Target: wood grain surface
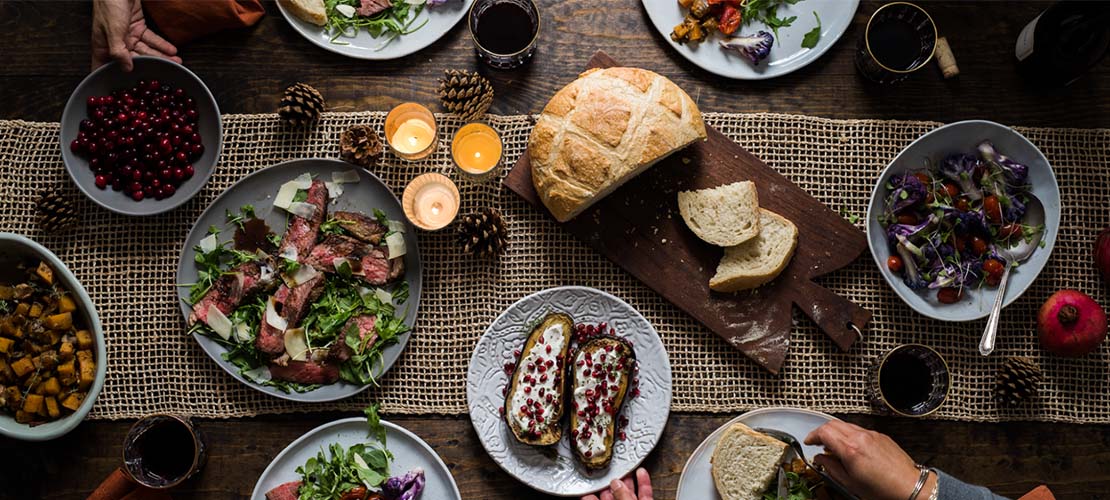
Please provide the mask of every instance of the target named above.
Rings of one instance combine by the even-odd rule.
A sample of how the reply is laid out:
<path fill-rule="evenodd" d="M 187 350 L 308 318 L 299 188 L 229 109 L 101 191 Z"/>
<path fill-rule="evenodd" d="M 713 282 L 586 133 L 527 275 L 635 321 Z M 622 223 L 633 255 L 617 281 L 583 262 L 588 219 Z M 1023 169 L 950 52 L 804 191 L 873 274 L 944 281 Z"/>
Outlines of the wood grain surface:
<path fill-rule="evenodd" d="M 207 82 L 225 113 L 274 112 L 284 85 L 303 80 L 322 90 L 332 110 L 383 110 L 404 100 L 435 104 L 436 80 L 446 68 L 477 69 L 491 79 L 498 94 L 491 111 L 499 114 L 538 113 L 551 94 L 577 76 L 582 62 L 600 48 L 625 63 L 662 73 L 690 92 L 704 111 L 797 113 L 837 118 L 925 119 L 946 122 L 983 117 L 1011 125 L 1070 127 L 1110 127 L 1110 64 L 1105 63 L 1066 90 L 1030 86 L 1015 75 L 1013 45 L 1020 30 L 1048 4 L 1042 1 L 921 1 L 951 43 L 963 74 L 945 82 L 931 66 L 897 87 L 874 87 L 855 74 L 851 51 L 867 17 L 881 2 L 864 0 L 843 39 L 813 65 L 781 78 L 757 82 L 729 81 L 704 72 L 669 49 L 667 39 L 650 29 L 646 14 L 637 0 L 540 0 L 543 26 L 536 62 L 519 70 L 504 72 L 482 68 L 474 58 L 466 29 L 459 27 L 425 50 L 400 60 L 374 63 L 349 59 L 320 50 L 300 37 L 280 16 L 275 5 L 267 1 L 267 16 L 254 28 L 216 35 L 180 48 L 186 64 Z M 1049 484 L 1059 500 L 1110 499 L 1110 427 L 1027 423 L 989 424 L 847 416 L 847 420 L 890 434 L 919 460 L 1014 498 L 1042 483 Z M 0 1 L 0 119 L 58 120 L 67 96 L 89 70 L 90 4 L 86 1 Z M 131 421 L 85 422 L 67 437 L 48 443 L 26 443 L 0 438 L 0 499 L 82 499 L 120 462 L 121 442 Z M 322 423 L 350 415 L 310 414 L 202 422 L 212 455 L 206 469 L 174 494 L 177 499 L 246 499 L 260 473 L 277 452 L 301 434 Z M 426 438 L 451 467 L 465 499 L 543 499 L 509 477 L 486 456 L 466 417 L 387 417 Z M 660 445 L 647 462 L 659 499 L 672 499 L 683 464 L 701 440 L 734 415 L 673 414 Z"/>
<path fill-rule="evenodd" d="M 794 303 L 846 352 L 859 337 L 851 326 L 865 330 L 872 313 L 814 283 L 813 279 L 848 265 L 868 247 L 864 233 L 736 143 L 707 124 L 708 139 L 694 143 L 662 161 L 561 226 L 598 251 L 772 373 L 778 373 L 788 352 Z M 732 294 L 711 292 L 708 284 L 724 251 L 702 241 L 686 227 L 677 206 L 678 191 L 711 188 L 740 181 L 755 181 L 761 206 L 791 220 L 798 228 L 798 243 L 792 259 L 779 277 L 756 290 Z M 525 152 L 508 174 L 503 184 L 539 209 L 545 210 L 532 181 L 530 156 Z M 621 65 L 601 50 L 586 63 L 587 68 L 603 68 Z"/>

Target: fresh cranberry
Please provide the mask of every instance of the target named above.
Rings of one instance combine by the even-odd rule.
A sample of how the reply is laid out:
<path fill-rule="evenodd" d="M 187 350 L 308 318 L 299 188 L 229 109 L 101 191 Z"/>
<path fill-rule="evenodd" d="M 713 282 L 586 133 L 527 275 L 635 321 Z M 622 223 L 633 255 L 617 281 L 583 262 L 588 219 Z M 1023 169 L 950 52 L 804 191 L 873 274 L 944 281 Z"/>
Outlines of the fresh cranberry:
<path fill-rule="evenodd" d="M 105 189 L 108 185 L 108 178 L 103 175 L 97 175 L 94 180 L 96 187 L 100 189 Z"/>
<path fill-rule="evenodd" d="M 171 196 L 176 192 L 176 188 L 171 184 L 166 183 L 162 187 L 162 192 L 166 195 L 164 196 L 169 197 Z"/>
<path fill-rule="evenodd" d="M 144 194 L 142 190 L 135 190 L 130 193 L 130 196 L 136 201 L 142 201 L 144 197 Z"/>

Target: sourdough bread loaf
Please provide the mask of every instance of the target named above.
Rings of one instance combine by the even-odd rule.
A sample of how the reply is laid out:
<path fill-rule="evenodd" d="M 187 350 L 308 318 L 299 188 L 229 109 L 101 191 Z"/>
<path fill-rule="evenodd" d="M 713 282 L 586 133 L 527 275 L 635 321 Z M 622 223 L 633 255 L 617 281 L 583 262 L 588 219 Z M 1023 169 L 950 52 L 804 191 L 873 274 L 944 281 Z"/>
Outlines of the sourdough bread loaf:
<path fill-rule="evenodd" d="M 529 147 L 534 185 L 543 203 L 560 222 L 569 220 L 623 184 L 663 158 L 695 141 L 706 138 L 705 124 L 695 102 L 681 89 L 665 77 L 644 69 L 618 67 L 588 71 L 556 93 L 543 110 L 530 136 Z"/>

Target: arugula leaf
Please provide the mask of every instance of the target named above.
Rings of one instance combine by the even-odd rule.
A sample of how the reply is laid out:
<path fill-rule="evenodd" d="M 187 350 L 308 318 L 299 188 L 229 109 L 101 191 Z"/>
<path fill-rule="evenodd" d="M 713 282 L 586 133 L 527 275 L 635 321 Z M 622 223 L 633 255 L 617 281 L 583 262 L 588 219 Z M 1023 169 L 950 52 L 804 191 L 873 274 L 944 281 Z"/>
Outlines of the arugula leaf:
<path fill-rule="evenodd" d="M 301 477 L 301 484 L 298 493 L 300 499 L 310 500 L 338 498 L 355 487 L 363 486 L 377 489 L 389 476 L 389 466 L 394 457 L 384 446 L 357 444 L 345 450 L 342 445 L 334 442 L 295 470 Z"/>
<path fill-rule="evenodd" d="M 806 33 L 801 44 L 802 48 L 815 48 L 821 36 L 821 21 L 816 11 L 812 11 L 817 21 L 817 25 L 810 31 Z"/>
<path fill-rule="evenodd" d="M 380 418 L 378 412 L 380 408 L 380 403 L 374 403 L 363 410 L 367 419 L 368 429 L 368 436 L 374 438 L 384 446 L 386 445 L 386 430 L 385 426 L 381 424 Z"/>

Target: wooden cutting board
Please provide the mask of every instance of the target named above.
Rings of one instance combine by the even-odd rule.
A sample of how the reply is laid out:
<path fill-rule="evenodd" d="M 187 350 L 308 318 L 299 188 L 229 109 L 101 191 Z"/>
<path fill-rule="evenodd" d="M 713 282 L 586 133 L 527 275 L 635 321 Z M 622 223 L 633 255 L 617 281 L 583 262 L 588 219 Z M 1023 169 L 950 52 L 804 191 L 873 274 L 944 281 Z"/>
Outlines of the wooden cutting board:
<path fill-rule="evenodd" d="M 773 373 L 779 373 L 788 351 L 794 303 L 844 350 L 848 350 L 858 337 L 851 324 L 862 330 L 872 317 L 870 312 L 814 283 L 813 279 L 848 265 L 862 253 L 867 245 L 864 233 L 717 130 L 707 126 L 708 140 L 694 144 L 660 162 L 562 226 Z M 702 241 L 686 227 L 677 208 L 677 191 L 717 186 L 743 180 L 753 180 L 757 186 L 761 206 L 792 220 L 799 230 L 798 246 L 790 265 L 776 280 L 756 290 L 734 294 L 714 293 L 707 287 L 724 250 Z M 533 186 L 529 155 L 523 154 L 506 178 L 503 184 L 529 202 L 546 211 Z M 600 51 L 589 60 L 589 68 L 618 66 L 617 62 Z"/>

